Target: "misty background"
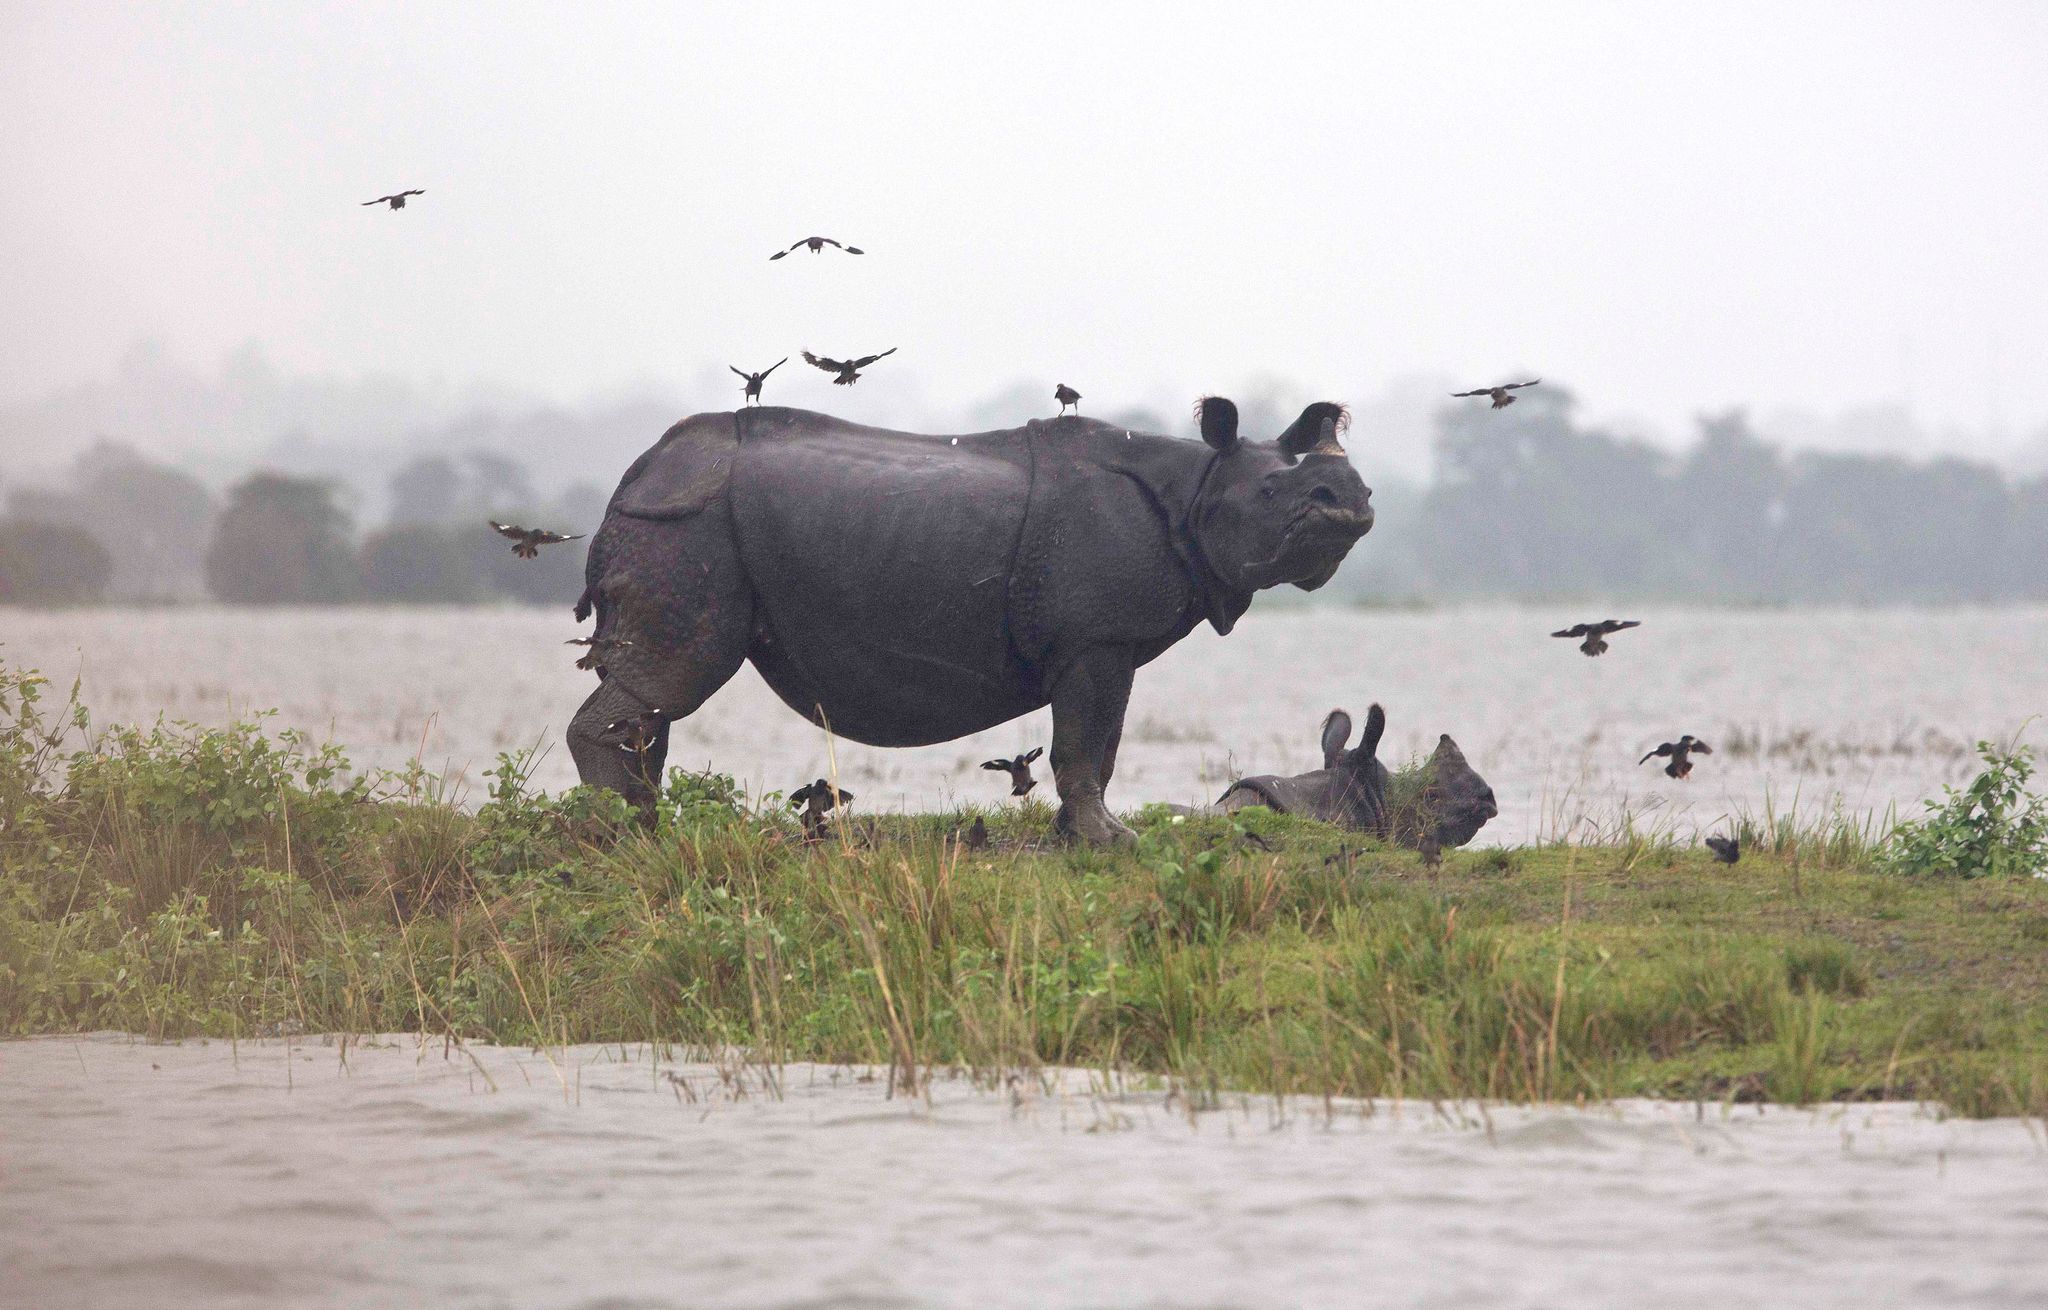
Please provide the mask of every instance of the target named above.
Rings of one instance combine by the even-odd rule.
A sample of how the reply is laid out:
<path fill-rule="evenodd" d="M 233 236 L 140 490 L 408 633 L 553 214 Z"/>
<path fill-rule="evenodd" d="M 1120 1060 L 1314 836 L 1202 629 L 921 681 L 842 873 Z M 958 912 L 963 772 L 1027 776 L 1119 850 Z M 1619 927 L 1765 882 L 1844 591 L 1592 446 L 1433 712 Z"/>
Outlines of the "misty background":
<path fill-rule="evenodd" d="M 0 190 L 0 585 L 6 599 L 574 599 L 577 547 L 522 572 L 478 520 L 487 512 L 589 531 L 620 471 L 680 415 L 738 403 L 731 363 L 756 370 L 784 356 L 900 350 L 847 389 L 794 359 L 768 381 L 767 399 L 909 430 L 972 430 L 1052 414 L 1055 381 L 1077 386 L 1086 415 L 1183 434 L 1196 395 L 1231 394 L 1266 436 L 1309 399 L 1344 399 L 1356 414 L 1348 442 L 1382 514 L 1329 593 L 1395 599 L 1485 595 L 1657 596 L 1746 601 L 2048 598 L 2048 395 L 2032 375 L 2048 353 L 2047 12 L 2025 4 L 1728 6 L 1682 18 L 1611 6 L 1037 7 L 990 14 L 881 6 L 675 11 L 666 6 L 0 5 L 0 168 L 27 183 Z M 1445 393 L 1535 375 L 1546 381 L 1502 412 Z M 868 255 L 766 255 L 813 231 L 864 246 Z M 407 186 L 427 191 L 397 214 L 359 202 Z"/>

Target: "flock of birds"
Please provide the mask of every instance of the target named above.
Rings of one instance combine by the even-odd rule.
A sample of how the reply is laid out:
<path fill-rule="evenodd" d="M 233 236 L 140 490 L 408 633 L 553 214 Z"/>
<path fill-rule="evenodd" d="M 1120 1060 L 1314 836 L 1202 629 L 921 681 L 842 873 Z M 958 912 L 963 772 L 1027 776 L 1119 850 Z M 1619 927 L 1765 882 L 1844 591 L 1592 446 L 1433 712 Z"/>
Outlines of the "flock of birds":
<path fill-rule="evenodd" d="M 852 801 L 853 794 L 821 777 L 790 794 L 789 805 L 801 809 L 806 838 L 821 840 L 830 811 Z M 1693 756 L 1713 753 L 1710 745 L 1688 733 L 1675 742 L 1663 742 L 1639 759 L 1638 765 L 1665 758 L 1664 772 L 1676 781 L 1688 780 L 1693 769 Z M 1609 650 L 1608 635 L 1641 626 L 1640 621 L 1606 619 L 1579 623 L 1551 634 L 1555 638 L 1580 639 L 1579 651 L 1596 658 Z M 565 534 L 489 520 L 491 528 L 513 541 L 514 555 L 529 560 L 537 558 L 539 547 L 581 539 L 585 534 Z M 896 352 L 897 347 L 845 361 L 802 351 L 803 360 L 833 376 L 833 385 L 853 385 L 867 367 Z M 1037 784 L 1030 765 L 1043 754 L 1043 747 L 1035 747 L 1015 757 L 986 761 L 982 769 L 1007 773 L 1012 783 L 1011 797 L 1025 797 Z M 564 643 L 586 648 L 575 664 L 580 669 L 595 670 L 619 650 L 633 646 L 630 640 L 614 637 L 578 637 Z M 1487 397 L 1493 410 L 1505 408 L 1519 399 L 1511 393 L 1540 384 L 1541 378 L 1450 393 L 1456 399 Z M 827 245 L 850 255 L 864 255 L 864 249 L 827 237 L 809 235 L 768 256 L 771 263 L 804 248 L 819 255 Z M 789 360 L 787 356 L 756 373 L 727 365 L 743 381 L 743 403 L 759 404 L 765 380 Z M 1717 860 L 1731 864 L 1739 861 L 1739 838 L 1715 836 L 1705 840 Z M 1077 410 L 1082 394 L 1062 381 L 1052 393 L 1061 414 Z M 423 189 L 410 189 L 362 203 L 366 206 L 385 205 L 393 211 L 405 208 L 408 197 L 424 195 Z M 986 826 L 979 816 L 962 837 L 970 847 L 986 846 Z"/>

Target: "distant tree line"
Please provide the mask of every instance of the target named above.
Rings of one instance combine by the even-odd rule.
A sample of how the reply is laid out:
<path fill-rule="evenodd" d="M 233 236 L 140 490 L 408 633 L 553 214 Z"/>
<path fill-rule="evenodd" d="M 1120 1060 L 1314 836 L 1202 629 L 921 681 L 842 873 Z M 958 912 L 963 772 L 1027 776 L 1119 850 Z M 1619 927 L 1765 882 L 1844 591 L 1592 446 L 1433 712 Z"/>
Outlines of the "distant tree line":
<path fill-rule="evenodd" d="M 262 471 L 243 478 L 217 499 L 197 480 L 118 445 L 103 442 L 77 460 L 65 489 L 12 489 L 0 525 L 0 604 L 59 605 L 113 600 L 178 601 L 207 597 L 231 603 L 258 604 L 519 602 L 570 605 L 582 589 L 582 549 L 571 545 L 523 562 L 485 523 L 491 517 L 584 533 L 596 528 L 606 497 L 594 485 L 579 485 L 554 498 L 536 494 L 519 463 L 491 453 L 417 459 L 390 477 L 390 514 L 383 525 L 358 538 L 341 484 Z"/>
<path fill-rule="evenodd" d="M 1882 455 L 1785 451 L 1757 437 L 1740 411 L 1702 418 L 1694 445 L 1679 453 L 1580 423 L 1570 391 L 1546 382 L 1503 411 L 1477 403 L 1446 407 L 1438 417 L 1436 482 L 1429 486 L 1378 485 L 1379 524 L 1338 575 L 1334 595 L 1428 599 L 1573 595 L 1745 602 L 2003 601 L 2048 599 L 2048 478 L 2012 481 L 1990 466 L 1953 458 L 1918 462 Z M 583 545 L 561 546 L 523 562 L 483 522 L 487 517 L 586 533 L 600 523 L 606 494 L 591 483 L 543 496 L 518 462 L 489 452 L 417 458 L 388 476 L 385 521 L 358 535 L 340 484 L 262 471 L 241 480 L 218 499 L 192 477 L 105 443 L 79 457 L 63 489 L 14 488 L 0 520 L 0 603 L 44 604 L 213 598 L 234 603 L 572 603 L 582 587 Z M 1352 443 L 1369 460 L 1369 432 Z"/>
<path fill-rule="evenodd" d="M 1702 418 L 1696 444 L 1680 454 L 1577 423 L 1569 391 L 1550 388 L 1521 392 L 1522 402 L 1506 410 L 1455 408 L 1443 412 L 1437 443 L 1437 479 L 1420 503 L 1413 547 L 1420 595 L 1583 595 L 1775 602 L 1989 601 L 2048 598 L 2048 478 L 2013 483 L 1992 467 L 1953 457 L 1918 463 L 1891 456 L 1812 452 L 1789 455 L 1755 436 L 1741 410 Z"/>

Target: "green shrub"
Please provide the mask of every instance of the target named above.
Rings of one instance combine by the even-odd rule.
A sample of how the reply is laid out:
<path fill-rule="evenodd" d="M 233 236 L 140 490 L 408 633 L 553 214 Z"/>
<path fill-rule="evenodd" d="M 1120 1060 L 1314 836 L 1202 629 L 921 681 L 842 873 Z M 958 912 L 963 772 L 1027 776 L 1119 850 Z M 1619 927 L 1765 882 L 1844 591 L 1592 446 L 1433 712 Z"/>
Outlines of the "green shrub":
<path fill-rule="evenodd" d="M 1887 838 L 1882 853 L 1885 864 L 1896 872 L 1965 877 L 2002 876 L 2041 876 L 2048 871 L 2048 802 L 2026 790 L 2033 770 L 2032 748 L 1980 741 L 1976 746 L 1986 768 L 1964 789 L 1945 786 L 1943 799 L 1926 801 L 1927 817 L 1899 824 Z"/>

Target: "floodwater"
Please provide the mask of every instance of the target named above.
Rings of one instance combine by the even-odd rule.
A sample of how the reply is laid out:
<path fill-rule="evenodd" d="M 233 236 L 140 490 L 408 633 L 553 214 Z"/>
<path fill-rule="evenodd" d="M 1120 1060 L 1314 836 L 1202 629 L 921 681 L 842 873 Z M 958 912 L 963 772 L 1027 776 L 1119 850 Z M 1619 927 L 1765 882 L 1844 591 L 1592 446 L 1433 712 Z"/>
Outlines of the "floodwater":
<path fill-rule="evenodd" d="M 1590 660 L 1548 631 L 1599 614 L 1583 606 L 1492 606 L 1404 611 L 1266 606 L 1225 639 L 1204 628 L 1138 674 L 1110 799 L 1113 807 L 1212 801 L 1237 775 L 1317 767 L 1316 728 L 1329 708 L 1384 703 L 1391 721 L 1380 757 L 1391 764 L 1425 753 L 1448 731 L 1497 790 L 1502 812 L 1479 843 L 1514 843 L 1610 827 L 1622 813 L 1686 840 L 1740 812 L 1843 810 L 1864 819 L 1917 812 L 1919 801 L 1974 772 L 1976 739 L 2010 736 L 2048 709 L 2048 610 L 1738 610 L 1656 607 L 1628 610 L 1645 626 L 1613 637 L 1609 654 Z M 277 722 L 340 740 L 359 764 L 398 765 L 414 758 L 475 783 L 500 751 L 539 747 L 538 784 L 554 789 L 575 780 L 560 731 L 595 680 L 573 667 L 575 625 L 566 613 L 513 609 L 192 609 L 0 610 L 0 658 L 83 684 L 99 721 L 148 721 L 160 714 L 214 723 L 258 707 L 280 710 Z M 757 794 L 788 790 L 831 769 L 825 734 L 786 709 L 749 668 L 676 730 L 670 764 L 730 772 Z M 1049 713 L 1042 711 L 972 738 L 913 750 L 836 743 L 837 774 L 867 812 L 1008 803 L 1005 776 L 979 770 L 980 761 L 1049 742 Z M 1637 761 L 1646 750 L 1689 731 L 1717 748 L 1683 784 Z"/>
<path fill-rule="evenodd" d="M 342 1046 L 320 1040 L 159 1044 L 104 1035 L 0 1043 L 0 1303 L 10 1307 L 406 1307 L 1389 1306 L 1930 1307 L 2048 1304 L 2048 1144 L 2031 1122 L 1950 1120 L 1909 1104 L 1806 1109 L 1637 1102 L 1585 1110 L 1226 1099 L 1196 1113 L 1168 1092 L 1112 1091 L 1079 1072 L 987 1090 L 948 1080 L 907 1099 L 861 1071 L 671 1063 L 647 1048 L 572 1047 L 539 1053 L 388 1038 Z"/>

